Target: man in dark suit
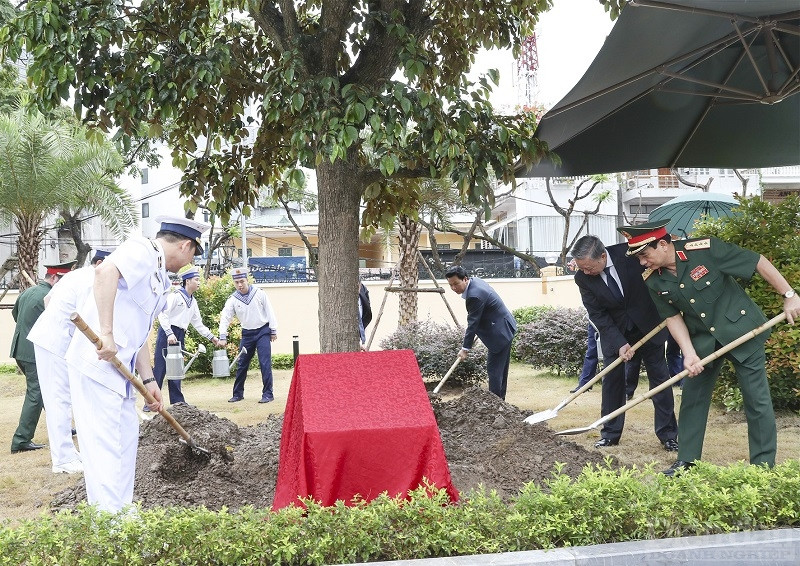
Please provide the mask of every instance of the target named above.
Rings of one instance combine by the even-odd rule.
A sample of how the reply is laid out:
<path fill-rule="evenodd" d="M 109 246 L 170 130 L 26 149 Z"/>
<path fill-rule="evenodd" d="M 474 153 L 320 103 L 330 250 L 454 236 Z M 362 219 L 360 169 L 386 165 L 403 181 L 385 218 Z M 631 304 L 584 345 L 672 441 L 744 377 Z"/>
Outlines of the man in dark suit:
<path fill-rule="evenodd" d="M 466 358 L 477 335 L 488 349 L 487 370 L 489 377 L 489 391 L 504 400 L 506 392 L 512 340 L 517 328 L 515 319 L 496 292 L 481 279 L 468 277 L 462 266 L 452 266 L 445 274 L 451 289 L 465 298 L 468 315 L 468 323 L 462 347 L 458 355 L 462 360 Z"/>
<path fill-rule="evenodd" d="M 363 282 L 359 281 L 359 326 L 360 341 L 362 350 L 366 350 L 366 328 L 372 320 L 372 312 L 368 289 L 366 287 Z"/>
<path fill-rule="evenodd" d="M 589 316 L 599 330 L 601 347 L 606 368 L 619 356 L 628 361 L 634 356 L 631 347 L 662 321 L 642 278 L 643 268 L 626 254 L 628 245 L 620 244 L 606 248 L 596 236 L 584 236 L 575 243 L 572 252 L 579 269 L 574 278 Z M 674 412 L 674 400 L 671 387 L 653 396 L 655 433 L 666 450 L 677 451 L 677 423 Z M 670 378 L 665 357 L 666 330 L 662 330 L 637 350 L 645 365 L 651 389 Z M 604 377 L 602 388 L 601 415 L 605 416 L 625 404 L 626 398 L 624 364 L 621 364 Z M 601 439 L 595 444 L 597 448 L 618 445 L 624 425 L 624 413 L 605 424 L 601 431 Z"/>

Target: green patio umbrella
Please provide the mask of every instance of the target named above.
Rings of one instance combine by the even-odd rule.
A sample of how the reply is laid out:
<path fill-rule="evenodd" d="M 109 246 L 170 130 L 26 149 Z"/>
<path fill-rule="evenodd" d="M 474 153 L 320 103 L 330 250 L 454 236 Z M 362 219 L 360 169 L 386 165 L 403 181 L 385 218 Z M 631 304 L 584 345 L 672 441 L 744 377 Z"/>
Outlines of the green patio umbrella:
<path fill-rule="evenodd" d="M 627 3 L 591 66 L 570 93 L 545 114 L 536 133 L 563 160 L 560 167 L 547 160 L 525 171 L 520 176 L 569 176 L 670 167 L 750 168 L 800 164 L 800 2 L 796 0 L 637 0 Z"/>
<path fill-rule="evenodd" d="M 649 214 L 648 221 L 671 219 L 666 228 L 668 233 L 684 238 L 691 237 L 695 221 L 704 216 L 715 218 L 733 216 L 738 203 L 732 196 L 718 193 L 699 192 L 684 195 L 674 198 L 655 209 Z"/>

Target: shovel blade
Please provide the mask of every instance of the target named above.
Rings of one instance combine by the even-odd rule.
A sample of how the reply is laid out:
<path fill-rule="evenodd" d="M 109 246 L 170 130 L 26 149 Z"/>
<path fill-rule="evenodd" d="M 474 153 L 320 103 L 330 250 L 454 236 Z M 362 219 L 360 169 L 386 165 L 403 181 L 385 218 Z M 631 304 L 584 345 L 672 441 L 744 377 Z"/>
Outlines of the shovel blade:
<path fill-rule="evenodd" d="M 595 426 L 587 426 L 589 427 L 574 428 L 556 432 L 553 434 L 560 435 L 576 435 L 585 433 L 594 430 Z"/>
<path fill-rule="evenodd" d="M 534 424 L 546 421 L 556 417 L 558 415 L 558 411 L 554 409 L 550 409 L 542 411 L 533 414 L 524 419 L 524 422 L 528 424 Z"/>
<path fill-rule="evenodd" d="M 198 456 L 210 457 L 211 453 L 207 449 L 203 448 L 198 445 L 191 439 L 188 441 L 182 438 L 178 440 L 179 442 L 188 446 L 195 455 Z"/>

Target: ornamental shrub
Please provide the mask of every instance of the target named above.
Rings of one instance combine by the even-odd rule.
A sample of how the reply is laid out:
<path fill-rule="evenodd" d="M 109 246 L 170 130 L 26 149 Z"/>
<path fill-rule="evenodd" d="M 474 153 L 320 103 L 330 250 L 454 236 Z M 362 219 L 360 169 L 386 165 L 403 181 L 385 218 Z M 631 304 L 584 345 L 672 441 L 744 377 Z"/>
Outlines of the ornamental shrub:
<path fill-rule="evenodd" d="M 735 217 L 707 220 L 696 223 L 695 237 L 714 236 L 726 241 L 760 253 L 770 260 L 793 287 L 800 290 L 800 200 L 794 195 L 777 205 L 766 202 L 758 197 L 738 199 L 740 203 Z M 780 409 L 800 410 L 800 386 L 798 382 L 798 373 L 800 366 L 800 326 L 796 324 L 792 326 L 782 323 L 773 328 L 765 347 L 767 363 L 767 375 L 774 407 Z M 783 299 L 764 279 L 756 275 L 748 282 L 741 282 L 748 294 L 769 319 L 781 313 L 783 309 Z M 742 402 L 737 380 L 731 364 L 724 364 L 713 397 L 728 408 L 742 409 Z"/>
<path fill-rule="evenodd" d="M 547 313 L 554 311 L 555 307 L 545 305 L 543 306 L 536 306 L 522 307 L 511 312 L 517 323 L 518 328 L 525 324 L 528 324 L 534 322 Z M 516 345 L 518 340 L 519 332 L 514 337 L 512 344 L 512 359 L 515 361 L 523 361 L 518 358 L 516 353 L 517 351 Z"/>
<path fill-rule="evenodd" d="M 454 362 L 463 342 L 464 331 L 459 328 L 427 321 L 416 321 L 399 328 L 392 334 L 380 342 L 380 347 L 384 349 L 409 349 L 413 350 L 422 375 L 424 379 L 437 381 L 442 379 Z M 489 379 L 486 371 L 487 349 L 477 340 L 467 359 L 462 361 L 447 381 L 468 386 L 479 385 Z"/>
<path fill-rule="evenodd" d="M 577 375 L 581 369 L 586 350 L 586 326 L 585 311 L 578 309 L 557 308 L 543 312 L 537 320 L 523 325 L 518 328 L 516 345 L 514 351 L 518 359 L 530 364 L 535 368 L 549 370 L 559 375 L 563 372 Z"/>

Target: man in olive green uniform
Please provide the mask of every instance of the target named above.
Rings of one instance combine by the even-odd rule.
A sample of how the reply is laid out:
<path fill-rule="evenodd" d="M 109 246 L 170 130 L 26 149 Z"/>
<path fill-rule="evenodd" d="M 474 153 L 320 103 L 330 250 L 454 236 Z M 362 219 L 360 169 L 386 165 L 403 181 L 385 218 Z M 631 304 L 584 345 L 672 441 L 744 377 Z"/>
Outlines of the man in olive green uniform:
<path fill-rule="evenodd" d="M 27 338 L 28 333 L 45 308 L 44 298 L 61 277 L 71 269 L 75 261 L 47 267 L 45 280 L 21 293 L 15 302 L 12 312 L 16 325 L 12 340 L 10 356 L 15 359 L 26 378 L 26 393 L 18 425 L 11 443 L 11 454 L 40 449 L 45 445 L 32 442 L 43 406 L 36 365 L 33 345 Z"/>
<path fill-rule="evenodd" d="M 734 278 L 749 280 L 756 271 L 784 298 L 784 308 L 790 325 L 800 314 L 800 301 L 787 281 L 763 255 L 714 238 L 672 241 L 665 228 L 669 220 L 661 220 L 635 226 L 625 226 L 618 229 L 628 240 L 628 255 L 637 255 L 641 264 L 648 269 L 643 276 L 661 316 L 666 319 L 668 328 L 683 352 L 685 368 L 691 378 L 684 381 L 678 426 L 680 443 L 678 459 L 664 474 L 673 475 L 677 469 L 690 467 L 701 455 L 712 392 L 725 357 L 733 363 L 742 392 L 747 420 L 750 460 L 752 464 L 774 465 L 777 443 L 776 423 L 766 375 L 764 345 L 769 332 L 762 333 L 705 366 L 700 363 L 701 359 L 766 322 L 764 315 Z"/>

